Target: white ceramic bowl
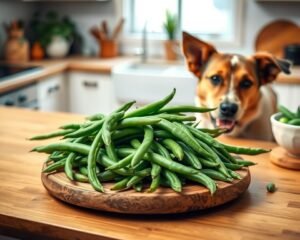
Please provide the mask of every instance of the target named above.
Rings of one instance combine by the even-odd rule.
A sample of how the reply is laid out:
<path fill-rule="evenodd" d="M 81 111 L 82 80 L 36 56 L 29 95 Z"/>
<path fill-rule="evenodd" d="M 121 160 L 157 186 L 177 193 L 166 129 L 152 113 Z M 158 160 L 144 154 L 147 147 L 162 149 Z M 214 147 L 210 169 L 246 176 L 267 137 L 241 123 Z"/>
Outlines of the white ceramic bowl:
<path fill-rule="evenodd" d="M 281 113 L 276 113 L 271 116 L 271 121 L 273 134 L 277 143 L 282 147 L 288 151 L 288 153 L 297 157 L 300 157 L 300 126 L 296 126 L 280 122 L 279 121 L 279 120 L 282 115 Z"/>

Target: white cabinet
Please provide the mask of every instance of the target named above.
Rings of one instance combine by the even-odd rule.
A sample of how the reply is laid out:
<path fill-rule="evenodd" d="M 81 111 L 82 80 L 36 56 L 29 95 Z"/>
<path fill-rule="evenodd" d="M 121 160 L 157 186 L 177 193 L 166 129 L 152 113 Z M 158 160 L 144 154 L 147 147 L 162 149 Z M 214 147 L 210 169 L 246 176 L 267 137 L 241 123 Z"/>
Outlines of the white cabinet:
<path fill-rule="evenodd" d="M 116 99 L 113 94 L 112 83 L 111 78 L 109 74 L 91 73 L 73 71 L 68 74 L 69 83 L 70 103 L 70 111 L 73 112 L 87 115 L 96 113 L 100 112 L 106 114 L 110 113 L 117 106 Z"/>
<path fill-rule="evenodd" d="M 67 82 L 65 78 L 65 74 L 59 74 L 47 78 L 47 79 L 38 82 L 38 97 L 39 109 L 42 111 L 68 111 L 68 91 Z"/>
<path fill-rule="evenodd" d="M 283 105 L 289 108 L 290 109 L 295 111 L 300 104 L 300 85 L 298 84 L 280 84 L 278 83 L 273 85 L 273 87 L 277 94 L 278 100 L 278 104 Z"/>

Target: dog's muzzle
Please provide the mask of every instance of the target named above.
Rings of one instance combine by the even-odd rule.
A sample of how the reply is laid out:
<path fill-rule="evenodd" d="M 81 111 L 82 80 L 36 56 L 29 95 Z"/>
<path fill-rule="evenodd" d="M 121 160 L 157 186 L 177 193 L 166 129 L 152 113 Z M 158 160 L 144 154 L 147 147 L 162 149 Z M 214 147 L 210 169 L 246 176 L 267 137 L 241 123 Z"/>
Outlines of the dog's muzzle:
<path fill-rule="evenodd" d="M 227 133 L 232 131 L 235 126 L 237 123 L 236 119 L 235 118 L 238 111 L 238 106 L 236 103 L 226 102 L 222 102 L 219 107 L 219 113 L 217 118 L 213 118 L 211 115 L 211 117 L 215 126 L 219 128 L 227 129 Z"/>

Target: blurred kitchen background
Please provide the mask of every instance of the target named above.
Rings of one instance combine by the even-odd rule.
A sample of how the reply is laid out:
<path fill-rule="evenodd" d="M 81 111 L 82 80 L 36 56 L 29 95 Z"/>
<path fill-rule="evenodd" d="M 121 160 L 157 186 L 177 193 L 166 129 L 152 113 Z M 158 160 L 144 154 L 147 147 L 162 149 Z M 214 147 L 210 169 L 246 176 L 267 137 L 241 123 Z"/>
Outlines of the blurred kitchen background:
<path fill-rule="evenodd" d="M 278 94 L 280 103 L 292 109 L 299 105 L 300 85 L 300 0 L 205 0 L 201 1 L 191 0 L 76 0 L 0 0 L 0 21 L 2 25 L 0 29 L 0 105 L 25 107 L 46 111 L 62 111 L 89 114 L 97 112 L 107 113 L 124 102 L 134 99 L 144 104 L 166 95 L 174 87 L 178 88 L 175 103 L 193 104 L 197 80 L 186 70 L 180 47 L 181 31 L 184 30 L 215 45 L 219 51 L 249 55 L 258 50 L 266 50 L 278 57 L 290 59 L 294 64 L 291 76 L 280 75 L 273 85 Z"/>

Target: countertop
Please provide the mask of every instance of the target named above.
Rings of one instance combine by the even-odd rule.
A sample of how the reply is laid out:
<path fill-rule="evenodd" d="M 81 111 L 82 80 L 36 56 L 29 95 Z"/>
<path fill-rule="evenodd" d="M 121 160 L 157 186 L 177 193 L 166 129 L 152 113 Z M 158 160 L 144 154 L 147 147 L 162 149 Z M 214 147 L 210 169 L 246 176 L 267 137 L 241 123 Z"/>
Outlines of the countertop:
<path fill-rule="evenodd" d="M 55 239 L 157 239 L 217 239 L 246 240 L 254 239 L 258 240 L 275 239 L 300 239 L 300 181 L 299 172 L 280 168 L 271 163 L 268 154 L 246 158 L 259 163 L 251 168 L 252 179 L 248 191 L 238 199 L 232 202 L 213 209 L 184 214 L 160 216 L 133 216 L 95 211 L 72 206 L 52 198 L 44 188 L 41 182 L 41 168 L 46 155 L 34 153 L 28 151 L 41 142 L 28 141 L 25 139 L 33 135 L 55 130 L 60 125 L 83 120 L 83 116 L 64 113 L 45 113 L 13 108 L 0 107 L 0 234 L 8 235 L 31 239 L 36 238 L 43 239 L 47 237 Z M 276 147 L 276 143 L 236 139 L 223 138 L 222 141 L 232 144 L 270 148 Z M 279 189 L 274 193 L 267 193 L 265 187 L 268 182 L 274 182 Z"/>
<path fill-rule="evenodd" d="M 132 61 L 139 61 L 139 58 L 126 56 L 107 59 L 93 58 L 83 57 L 77 56 L 79 57 L 71 57 L 64 59 L 52 59 L 37 61 L 31 61 L 24 63 L 19 64 L 25 65 L 29 65 L 40 66 L 41 69 L 31 74 L 18 77 L 8 81 L 4 81 L 0 83 L 0 94 L 29 84 L 35 82 L 46 79 L 49 76 L 61 73 L 67 71 L 80 71 L 106 74 L 110 74 L 113 67 L 121 63 L 124 63 Z M 291 69 L 292 75 L 287 75 L 281 74 L 277 77 L 276 83 L 283 84 L 300 84 L 300 67 L 295 67 Z M 162 63 L 177 63 L 184 64 L 183 61 L 168 62 L 161 59 L 155 61 Z"/>

